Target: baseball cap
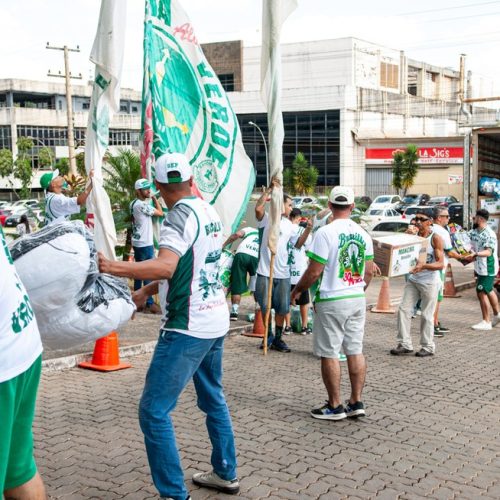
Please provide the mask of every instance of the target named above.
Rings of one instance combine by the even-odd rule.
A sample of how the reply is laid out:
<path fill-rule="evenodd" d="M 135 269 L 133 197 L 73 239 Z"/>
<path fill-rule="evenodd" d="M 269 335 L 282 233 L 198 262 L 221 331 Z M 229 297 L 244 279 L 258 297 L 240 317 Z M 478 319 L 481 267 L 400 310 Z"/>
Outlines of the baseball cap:
<path fill-rule="evenodd" d="M 147 179 L 141 178 L 136 181 L 134 186 L 135 188 L 135 190 L 145 189 L 149 189 L 151 188 L 151 184 Z"/>
<path fill-rule="evenodd" d="M 170 184 L 173 183 L 179 183 L 187 181 L 193 176 L 192 169 L 185 155 L 178 153 L 165 153 L 156 160 L 155 167 L 155 179 L 160 183 Z M 179 174 L 172 176 L 173 173 Z"/>
<path fill-rule="evenodd" d="M 352 189 L 348 187 L 344 186 L 335 186 L 331 191 L 329 197 L 329 201 L 334 204 L 339 205 L 351 205 L 354 201 L 354 193 Z"/>
<path fill-rule="evenodd" d="M 43 174 L 40 179 L 40 183 L 41 187 L 45 190 L 47 190 L 52 180 L 59 176 L 59 171 L 60 170 L 56 169 L 54 171 Z"/>

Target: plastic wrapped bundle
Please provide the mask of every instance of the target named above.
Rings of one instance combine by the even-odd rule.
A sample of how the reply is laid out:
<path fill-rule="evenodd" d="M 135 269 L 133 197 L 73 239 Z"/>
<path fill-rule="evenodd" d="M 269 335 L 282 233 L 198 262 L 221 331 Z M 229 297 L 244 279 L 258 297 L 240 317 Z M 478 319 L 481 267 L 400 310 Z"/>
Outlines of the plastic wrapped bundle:
<path fill-rule="evenodd" d="M 129 320 L 135 310 L 127 284 L 124 280 L 107 275 L 99 275 L 96 258 L 96 251 L 92 236 L 80 220 L 52 225 L 18 240 L 11 246 L 11 252 L 17 271 L 27 290 L 34 309 L 44 345 L 52 349 L 68 348 L 95 340 L 118 328 Z"/>

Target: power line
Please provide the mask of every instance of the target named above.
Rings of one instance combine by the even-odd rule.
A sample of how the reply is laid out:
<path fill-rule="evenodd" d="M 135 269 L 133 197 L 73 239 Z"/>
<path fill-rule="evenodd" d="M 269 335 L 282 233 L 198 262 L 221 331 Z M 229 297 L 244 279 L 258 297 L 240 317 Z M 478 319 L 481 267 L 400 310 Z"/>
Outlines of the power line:
<path fill-rule="evenodd" d="M 444 11 L 453 10 L 472 7 L 476 7 L 484 5 L 496 4 L 500 3 L 500 1 L 487 1 L 489 2 L 484 2 L 457 6 L 441 8 L 425 10 L 411 12 L 399 14 L 397 16 L 401 16 L 418 15 L 426 13 L 430 13 Z"/>

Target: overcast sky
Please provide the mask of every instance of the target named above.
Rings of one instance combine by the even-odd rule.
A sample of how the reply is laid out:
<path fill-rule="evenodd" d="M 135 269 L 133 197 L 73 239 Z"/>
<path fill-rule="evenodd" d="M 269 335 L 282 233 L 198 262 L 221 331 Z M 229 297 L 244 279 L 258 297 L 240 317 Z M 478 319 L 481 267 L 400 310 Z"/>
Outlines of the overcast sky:
<path fill-rule="evenodd" d="M 460 53 L 467 53 L 467 69 L 500 83 L 500 1 L 446 0 L 422 0 L 415 2 L 388 0 L 362 0 L 347 2 L 336 0 L 299 0 L 299 7 L 288 19 L 282 35 L 283 42 L 325 39 L 352 36 L 399 50 L 405 50 L 409 58 L 458 69 Z M 92 66 L 89 61 L 89 55 L 95 34 L 101 0 L 0 0 L 0 41 L 1 51 L 0 78 L 23 78 L 46 81 L 47 70 L 57 71 L 63 69 L 62 52 L 45 49 L 46 42 L 56 45 L 80 46 L 81 52 L 70 56 L 72 73 L 81 73 L 86 81 L 92 74 Z M 246 45 L 260 45 L 261 0 L 181 0 L 182 5 L 190 17 L 198 38 L 202 42 L 242 39 Z M 122 86 L 140 90 L 142 78 L 142 29 L 144 0 L 128 0 L 127 37 Z"/>

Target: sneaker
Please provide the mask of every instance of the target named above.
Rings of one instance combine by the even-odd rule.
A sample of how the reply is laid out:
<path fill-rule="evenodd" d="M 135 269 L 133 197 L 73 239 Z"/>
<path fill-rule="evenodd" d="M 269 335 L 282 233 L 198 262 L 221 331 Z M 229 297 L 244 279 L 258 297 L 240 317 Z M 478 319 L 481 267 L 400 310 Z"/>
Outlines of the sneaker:
<path fill-rule="evenodd" d="M 275 339 L 272 343 L 270 347 L 270 349 L 272 349 L 285 353 L 291 352 L 291 350 L 283 340 L 279 339 Z"/>
<path fill-rule="evenodd" d="M 400 343 L 396 348 L 390 350 L 390 354 L 393 355 L 404 355 L 409 354 L 413 352 L 413 349 L 408 349 L 404 348 Z"/>
<path fill-rule="evenodd" d="M 442 333 L 447 334 L 445 333 L 449 333 L 452 331 L 449 328 L 445 327 L 444 327 L 439 321 L 437 326 Z M 497 320 L 500 321 L 500 318 Z"/>
<path fill-rule="evenodd" d="M 225 480 L 219 477 L 214 471 L 206 473 L 196 473 L 192 476 L 192 480 L 194 484 L 203 487 L 215 489 L 221 492 L 232 495 L 239 493 L 240 488 L 238 479 L 236 478 L 232 480 Z"/>
<path fill-rule="evenodd" d="M 267 342 L 267 346 L 269 349 L 275 339 L 274 335 L 270 334 L 268 334 Z M 264 341 L 262 341 L 259 347 L 261 349 L 263 349 L 264 345 Z"/>
<path fill-rule="evenodd" d="M 497 315 L 493 315 L 492 320 L 492 325 L 493 327 L 500 323 L 500 313 Z"/>
<path fill-rule="evenodd" d="M 435 326 L 434 329 L 434 337 L 444 337 L 444 332 L 437 326 Z"/>
<path fill-rule="evenodd" d="M 300 334 L 304 336 L 308 334 L 307 331 L 308 329 L 304 327 L 303 329 L 302 327 Z"/>
<path fill-rule="evenodd" d="M 360 401 L 353 403 L 348 402 L 350 401 L 346 401 L 345 410 L 346 416 L 349 418 L 356 418 L 361 417 L 366 415 L 364 407 L 364 404 Z"/>
<path fill-rule="evenodd" d="M 418 316 L 421 316 L 422 314 L 422 313 L 421 309 L 417 309 L 415 314 Z"/>
<path fill-rule="evenodd" d="M 290 326 L 286 326 L 283 330 L 283 334 L 286 335 L 290 335 L 292 331 L 292 328 Z"/>
<path fill-rule="evenodd" d="M 423 349 L 423 348 L 416 352 L 415 355 L 417 357 L 424 357 L 433 356 L 434 354 L 434 353 Z"/>
<path fill-rule="evenodd" d="M 346 418 L 347 416 L 345 412 L 344 408 L 341 404 L 335 408 L 331 407 L 331 406 L 327 400 L 326 404 L 319 408 L 315 409 L 310 412 L 312 417 L 317 419 L 330 420 L 341 420 Z"/>
<path fill-rule="evenodd" d="M 238 313 L 234 312 L 231 312 L 230 315 L 230 321 L 237 321 L 238 319 Z"/>
<path fill-rule="evenodd" d="M 492 328 L 492 323 L 484 320 L 483 320 L 479 323 L 471 326 L 472 329 L 477 330 L 484 331 L 493 329 Z"/>

